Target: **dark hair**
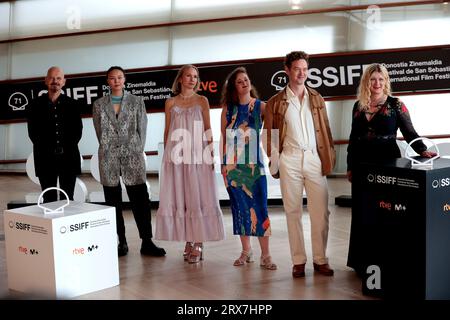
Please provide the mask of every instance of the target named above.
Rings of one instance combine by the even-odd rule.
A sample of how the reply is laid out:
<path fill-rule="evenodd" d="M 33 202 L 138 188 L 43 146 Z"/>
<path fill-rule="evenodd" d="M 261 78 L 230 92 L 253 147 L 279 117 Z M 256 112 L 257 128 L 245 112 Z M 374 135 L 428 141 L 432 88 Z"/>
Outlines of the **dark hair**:
<path fill-rule="evenodd" d="M 286 55 L 284 62 L 285 65 L 289 70 L 291 66 L 293 61 L 304 59 L 309 67 L 309 55 L 303 51 L 293 51 Z"/>
<path fill-rule="evenodd" d="M 114 71 L 112 70 L 117 70 L 121 71 L 124 75 L 125 77 L 125 72 L 123 68 L 119 66 L 112 66 L 107 70 L 106 74 L 106 78 L 108 78 L 110 72 Z"/>
<path fill-rule="evenodd" d="M 231 103 L 239 103 L 238 98 L 236 91 L 235 83 L 237 76 L 241 73 L 245 73 L 248 77 L 248 73 L 245 67 L 237 67 L 228 75 L 222 88 L 221 101 L 221 105 L 227 105 Z M 258 94 L 255 88 L 252 83 L 251 87 L 250 96 L 254 98 L 258 98 Z"/>

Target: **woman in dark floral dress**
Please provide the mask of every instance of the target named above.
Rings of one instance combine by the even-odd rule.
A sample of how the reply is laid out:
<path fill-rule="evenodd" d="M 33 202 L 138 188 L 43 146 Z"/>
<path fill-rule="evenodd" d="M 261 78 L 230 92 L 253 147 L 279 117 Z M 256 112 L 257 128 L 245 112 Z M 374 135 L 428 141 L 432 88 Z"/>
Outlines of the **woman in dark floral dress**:
<path fill-rule="evenodd" d="M 407 143 L 419 137 L 412 124 L 408 110 L 402 101 L 395 97 L 391 96 L 391 89 L 389 75 L 387 70 L 382 64 L 371 64 L 363 73 L 358 90 L 358 100 L 354 105 L 352 113 L 353 117 L 352 126 L 347 153 L 347 176 L 350 183 L 357 173 L 357 166 L 362 162 L 379 162 L 402 157 L 396 141 L 397 132 L 399 128 Z M 361 276 L 366 272 L 367 265 L 365 256 L 370 253 L 368 249 L 369 236 L 365 229 L 357 212 L 352 211 L 352 216 L 348 260 L 347 265 L 352 268 Z M 415 151 L 423 157 L 432 157 L 437 154 L 427 150 L 427 148 L 420 140 L 411 145 Z M 355 193 L 352 187 L 352 194 Z"/>

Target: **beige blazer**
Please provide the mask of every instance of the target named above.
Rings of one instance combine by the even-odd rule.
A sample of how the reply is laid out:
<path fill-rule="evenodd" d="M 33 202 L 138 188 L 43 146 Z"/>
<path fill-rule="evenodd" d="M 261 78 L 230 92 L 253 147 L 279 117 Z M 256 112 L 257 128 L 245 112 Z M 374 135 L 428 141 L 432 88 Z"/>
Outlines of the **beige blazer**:
<path fill-rule="evenodd" d="M 316 90 L 306 87 L 308 91 L 310 100 L 310 105 L 312 114 L 315 133 L 318 154 L 322 164 L 322 175 L 327 175 L 331 173 L 336 161 L 336 157 L 333 140 L 329 124 L 325 102 L 320 94 Z M 267 154 L 270 160 L 274 153 L 279 159 L 279 154 L 281 154 L 286 133 L 285 122 L 285 117 L 286 111 L 289 105 L 285 88 L 277 94 L 270 98 L 266 105 L 264 128 L 267 134 L 265 146 Z M 279 174 L 277 166 L 271 173 L 274 178 L 279 178 Z M 278 144 L 278 148 L 271 144 L 275 142 Z M 272 131 L 272 129 L 278 129 L 278 131 Z"/>

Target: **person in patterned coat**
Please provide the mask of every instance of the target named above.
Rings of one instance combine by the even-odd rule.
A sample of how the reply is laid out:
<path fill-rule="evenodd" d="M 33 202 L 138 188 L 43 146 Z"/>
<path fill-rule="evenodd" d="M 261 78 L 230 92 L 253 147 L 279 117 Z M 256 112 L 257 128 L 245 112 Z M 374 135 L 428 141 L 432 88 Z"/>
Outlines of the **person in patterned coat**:
<path fill-rule="evenodd" d="M 93 110 L 93 122 L 99 144 L 98 154 L 99 162 L 100 179 L 103 186 L 106 204 L 116 208 L 116 215 L 118 239 L 118 256 L 124 256 L 129 252 L 125 234 L 125 226 L 122 211 L 122 191 L 120 181 L 121 177 L 126 189 L 142 243 L 140 252 L 145 255 L 158 256 L 165 256 L 165 250 L 156 246 L 152 240 L 152 233 L 150 201 L 146 183 L 146 171 L 144 157 L 144 150 L 146 138 L 147 116 L 143 98 L 131 94 L 125 91 L 125 72 L 120 66 L 112 66 L 107 72 L 107 82 L 112 93 L 94 101 Z"/>

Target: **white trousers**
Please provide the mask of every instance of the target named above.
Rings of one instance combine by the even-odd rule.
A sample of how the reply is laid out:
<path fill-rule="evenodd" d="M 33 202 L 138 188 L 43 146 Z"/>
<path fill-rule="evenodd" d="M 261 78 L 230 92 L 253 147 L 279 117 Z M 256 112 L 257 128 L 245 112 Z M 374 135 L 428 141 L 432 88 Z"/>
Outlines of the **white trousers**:
<path fill-rule="evenodd" d="M 279 160 L 280 184 L 284 208 L 286 216 L 291 255 L 293 264 L 304 264 L 307 260 L 305 249 L 302 220 L 303 194 L 303 188 L 305 188 L 307 199 L 307 207 L 309 212 L 311 224 L 311 238 L 312 244 L 313 262 L 317 264 L 324 264 L 328 263 L 326 252 L 329 224 L 328 195 L 328 190 L 326 177 L 321 174 L 321 162 L 317 153 L 312 151 L 304 151 L 300 149 L 288 148 L 284 148 Z"/>

